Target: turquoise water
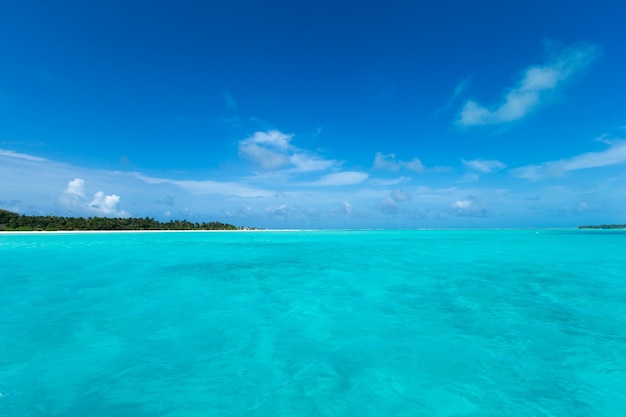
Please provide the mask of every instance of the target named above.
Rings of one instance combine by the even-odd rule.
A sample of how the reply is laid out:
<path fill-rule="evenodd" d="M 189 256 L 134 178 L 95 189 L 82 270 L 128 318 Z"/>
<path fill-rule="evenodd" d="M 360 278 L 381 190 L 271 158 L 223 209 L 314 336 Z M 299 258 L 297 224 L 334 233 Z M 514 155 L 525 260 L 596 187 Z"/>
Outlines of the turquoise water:
<path fill-rule="evenodd" d="M 46 234 L 0 235 L 0 416 L 558 416 L 624 416 L 626 400 L 626 234 L 617 232 L 520 230 L 516 231 L 423 231 Z"/>

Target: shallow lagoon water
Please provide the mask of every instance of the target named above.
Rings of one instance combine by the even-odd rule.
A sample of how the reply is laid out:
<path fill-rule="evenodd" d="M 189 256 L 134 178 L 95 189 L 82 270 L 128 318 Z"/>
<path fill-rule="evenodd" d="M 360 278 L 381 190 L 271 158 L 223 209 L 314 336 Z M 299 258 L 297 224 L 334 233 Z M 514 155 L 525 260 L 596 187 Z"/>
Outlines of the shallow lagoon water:
<path fill-rule="evenodd" d="M 0 236 L 0 416 L 413 416 L 623 416 L 626 402 L 626 234 L 618 232 L 565 230 L 463 231 L 365 231 L 21 234 Z"/>

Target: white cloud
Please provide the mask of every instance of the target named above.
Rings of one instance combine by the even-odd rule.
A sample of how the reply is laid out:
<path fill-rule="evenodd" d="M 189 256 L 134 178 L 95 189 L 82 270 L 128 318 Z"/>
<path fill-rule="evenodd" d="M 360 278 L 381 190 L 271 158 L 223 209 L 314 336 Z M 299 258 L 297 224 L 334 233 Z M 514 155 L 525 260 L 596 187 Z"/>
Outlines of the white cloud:
<path fill-rule="evenodd" d="M 246 139 L 240 143 L 244 145 L 253 143 L 254 144 L 260 144 L 274 148 L 279 149 L 285 150 L 289 147 L 289 143 L 293 135 L 283 133 L 279 131 L 275 130 L 271 130 L 267 132 L 255 132 L 253 136 Z"/>
<path fill-rule="evenodd" d="M 63 192 L 59 198 L 60 204 L 66 208 L 79 208 L 85 204 L 87 198 L 85 190 L 85 181 L 80 178 L 76 178 L 73 180 L 69 181 L 67 187 Z"/>
<path fill-rule="evenodd" d="M 583 154 L 575 157 L 565 162 L 564 169 L 568 171 L 582 169 L 599 167 L 626 163 L 626 142 L 622 142 L 620 143 L 615 143 L 612 147 L 605 151 L 601 152 L 592 152 Z"/>
<path fill-rule="evenodd" d="M 410 161 L 406 162 L 400 161 L 400 165 L 406 168 L 415 172 L 423 172 L 425 169 L 423 163 L 417 158 L 415 158 Z"/>
<path fill-rule="evenodd" d="M 488 210 L 481 204 L 477 203 L 473 197 L 470 198 L 458 200 L 451 204 L 452 212 L 459 216 L 466 217 L 486 217 L 488 214 Z"/>
<path fill-rule="evenodd" d="M 510 170 L 513 176 L 533 181 L 536 181 L 551 177 L 556 177 L 561 176 L 565 173 L 562 167 L 562 162 L 549 162 L 537 165 L 530 165 L 517 168 Z"/>
<path fill-rule="evenodd" d="M 396 161 L 396 155 L 392 153 L 390 154 L 384 154 L 378 151 L 375 155 L 373 166 L 374 169 L 385 170 L 396 172 L 402 167 L 416 172 L 423 172 L 425 168 L 422 162 L 418 158 L 414 158 L 410 161 Z"/>
<path fill-rule="evenodd" d="M 265 210 L 265 214 L 271 217 L 283 219 L 287 217 L 289 211 L 287 205 L 283 204 L 279 206 L 271 206 L 266 208 Z"/>
<path fill-rule="evenodd" d="M 398 201 L 402 201 L 402 202 L 411 200 L 411 195 L 403 192 L 399 190 L 394 190 L 391 194 L 390 196 L 393 200 Z"/>
<path fill-rule="evenodd" d="M 383 154 L 380 152 L 376 152 L 373 167 L 376 169 L 393 171 L 397 171 L 400 169 L 400 165 L 396 162 L 396 158 L 395 154 Z"/>
<path fill-rule="evenodd" d="M 563 50 L 555 57 L 545 64 L 531 67 L 526 70 L 522 78 L 515 87 L 509 90 L 501 104 L 495 108 L 487 108 L 471 100 L 466 103 L 459 114 L 458 124 L 462 126 L 471 126 L 511 122 L 523 118 L 539 104 L 546 93 L 554 89 L 590 64 L 599 54 L 599 48 L 592 45 L 576 45 Z"/>
<path fill-rule="evenodd" d="M 71 196 L 80 198 L 84 198 L 86 194 L 85 193 L 85 181 L 80 178 L 74 178 L 76 179 L 69 181 L 67 189 L 63 192 Z"/>
<path fill-rule="evenodd" d="M 459 200 L 452 203 L 452 207 L 456 209 L 460 209 L 465 210 L 470 208 L 471 206 L 472 208 L 472 202 L 469 200 Z"/>
<path fill-rule="evenodd" d="M 551 177 L 561 176 L 566 172 L 571 171 L 615 165 L 626 164 L 626 141 L 614 141 L 609 149 L 601 152 L 591 152 L 579 155 L 565 160 L 546 162 L 541 164 L 524 166 L 511 170 L 512 174 L 517 177 L 535 181 Z"/>
<path fill-rule="evenodd" d="M 289 157 L 289 160 L 293 166 L 292 171 L 297 172 L 301 172 L 320 171 L 328 169 L 335 165 L 334 161 L 327 160 L 317 157 L 309 155 L 302 153 L 297 153 L 299 154 L 294 154 Z"/>
<path fill-rule="evenodd" d="M 89 203 L 88 207 L 97 212 L 106 215 L 116 215 L 124 217 L 128 215 L 127 213 L 119 209 L 120 197 L 114 194 L 110 195 L 106 195 L 101 191 L 99 191 L 94 194 L 93 200 Z"/>
<path fill-rule="evenodd" d="M 317 186 L 337 186 L 354 185 L 363 182 L 370 176 L 366 173 L 354 171 L 344 171 L 346 172 L 341 172 L 329 174 L 322 177 L 317 181 L 311 183 L 308 185 Z"/>
<path fill-rule="evenodd" d="M 293 135 L 285 134 L 276 130 L 271 130 L 267 132 L 257 132 L 253 135 L 239 142 L 239 154 L 265 170 L 271 170 L 284 169 L 285 171 L 299 173 L 325 170 L 337 165 L 336 161 L 324 159 L 316 155 L 296 147 L 290 144 Z"/>
<path fill-rule="evenodd" d="M 129 213 L 119 208 L 121 197 L 115 194 L 106 195 L 101 191 L 96 192 L 90 202 L 85 189 L 85 180 L 81 178 L 76 178 L 73 180 L 69 181 L 67 187 L 63 192 L 59 200 L 62 206 L 67 209 L 74 208 L 82 208 L 97 214 L 106 215 L 113 215 L 121 217 L 128 217 Z"/>
<path fill-rule="evenodd" d="M 244 143 L 239 146 L 240 154 L 257 164 L 261 166 L 261 168 L 269 170 L 280 168 L 289 165 L 289 160 L 288 156 L 273 149 L 268 149 L 267 147 L 261 146 L 255 143 Z"/>
<path fill-rule="evenodd" d="M 477 172 L 484 173 L 489 173 L 502 170 L 507 166 L 501 162 L 497 160 L 483 160 L 479 159 L 469 160 L 464 160 L 463 158 L 462 162 L 467 168 Z"/>

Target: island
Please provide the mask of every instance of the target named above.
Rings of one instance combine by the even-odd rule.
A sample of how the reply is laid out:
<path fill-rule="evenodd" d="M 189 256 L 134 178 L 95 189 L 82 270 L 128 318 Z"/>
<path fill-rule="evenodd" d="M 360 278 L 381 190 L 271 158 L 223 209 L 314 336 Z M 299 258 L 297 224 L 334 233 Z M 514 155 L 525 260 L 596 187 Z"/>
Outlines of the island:
<path fill-rule="evenodd" d="M 48 216 L 36 216 L 22 215 L 6 210 L 0 209 L 0 231 L 130 231 L 153 230 L 252 230 L 256 228 L 246 227 L 239 227 L 229 224 L 215 221 L 198 223 L 185 220 L 171 220 L 167 222 L 161 222 L 150 217 L 140 218 L 76 217 Z"/>
<path fill-rule="evenodd" d="M 606 224 L 602 225 L 594 225 L 578 226 L 579 229 L 626 229 L 626 224 Z"/>

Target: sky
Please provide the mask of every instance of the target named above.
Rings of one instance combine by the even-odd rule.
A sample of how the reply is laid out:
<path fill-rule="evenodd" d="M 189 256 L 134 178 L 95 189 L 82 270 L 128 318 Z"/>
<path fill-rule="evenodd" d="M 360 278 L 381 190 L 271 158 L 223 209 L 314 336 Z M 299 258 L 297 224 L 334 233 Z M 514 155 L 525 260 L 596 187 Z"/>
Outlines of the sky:
<path fill-rule="evenodd" d="M 0 9 L 0 208 L 31 215 L 151 217 L 161 220 L 217 221 L 262 228 L 396 228 L 567 227 L 588 224 L 626 223 L 626 5 L 623 1 L 568 2 L 564 1 L 339 1 L 59 1 L 3 0 Z"/>

